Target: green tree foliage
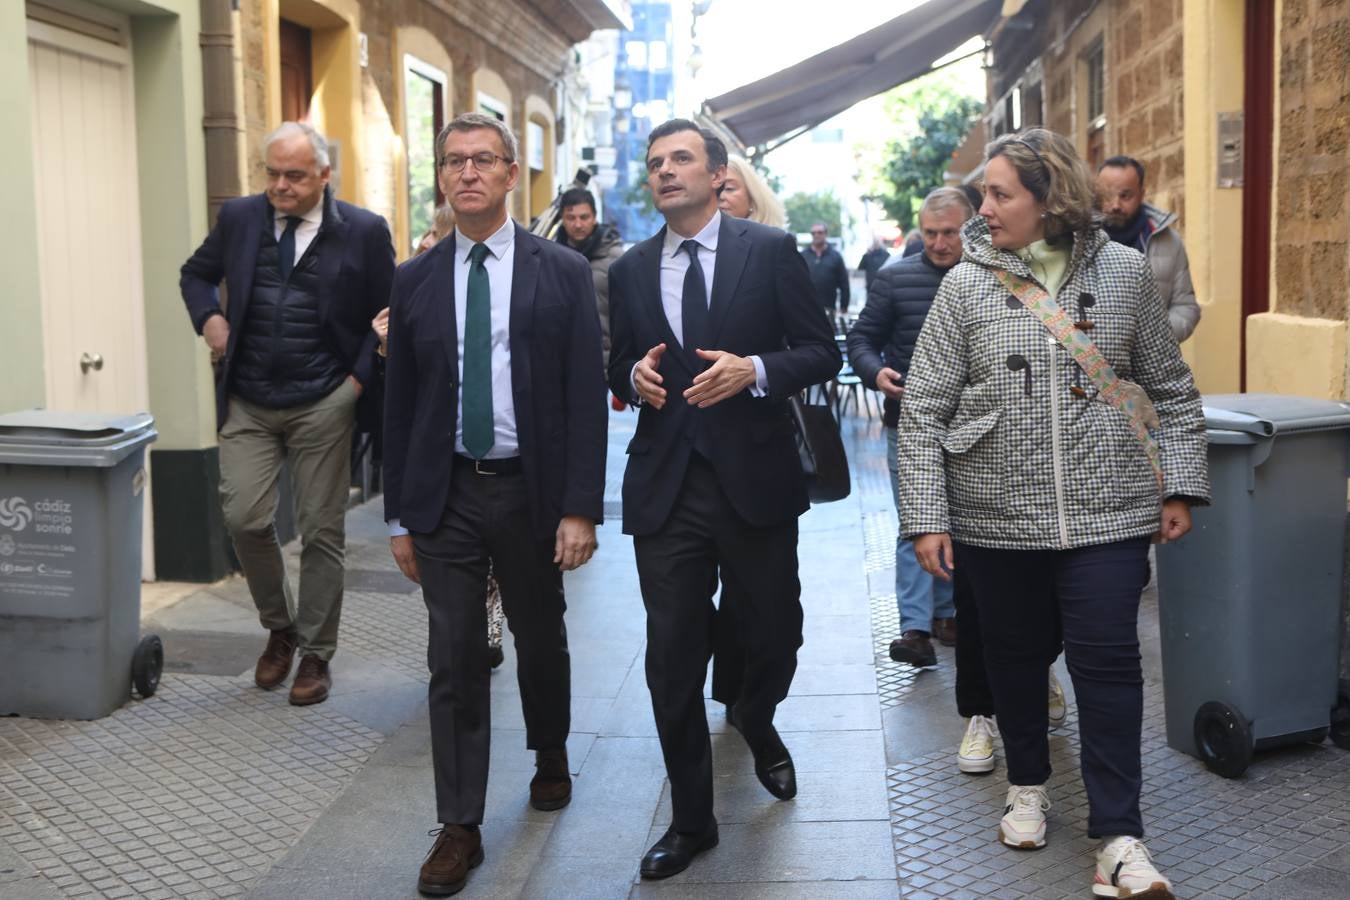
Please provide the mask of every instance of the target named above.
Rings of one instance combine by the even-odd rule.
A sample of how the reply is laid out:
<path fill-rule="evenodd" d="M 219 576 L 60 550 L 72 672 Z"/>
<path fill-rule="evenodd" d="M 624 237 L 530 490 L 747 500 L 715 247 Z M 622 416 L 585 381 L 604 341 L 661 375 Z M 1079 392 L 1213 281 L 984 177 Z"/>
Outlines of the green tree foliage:
<path fill-rule="evenodd" d="M 831 189 L 821 193 L 796 192 L 784 200 L 788 221 L 789 230 L 795 232 L 806 232 L 815 222 L 824 222 L 831 236 L 837 237 L 841 235 L 844 222 L 844 213 L 839 199 Z"/>
<path fill-rule="evenodd" d="M 868 191 L 903 230 L 914 226 L 918 207 L 927 192 L 943 183 L 943 175 L 953 155 L 985 107 L 974 91 L 979 82 L 978 60 L 965 60 L 893 90 L 885 97 L 884 106 L 890 137 L 879 147 L 858 148 L 862 157 L 871 158 L 872 178 Z"/>

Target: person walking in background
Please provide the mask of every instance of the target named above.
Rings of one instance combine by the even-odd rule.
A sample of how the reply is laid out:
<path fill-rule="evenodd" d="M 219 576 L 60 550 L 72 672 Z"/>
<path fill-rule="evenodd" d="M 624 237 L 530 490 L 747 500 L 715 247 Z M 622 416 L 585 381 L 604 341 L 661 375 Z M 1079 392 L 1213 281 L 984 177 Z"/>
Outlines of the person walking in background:
<path fill-rule="evenodd" d="M 1082 776 L 1089 802 L 1088 834 L 1101 840 L 1092 887 L 1095 896 L 1171 898 L 1171 884 L 1157 871 L 1144 844 L 1140 810 L 1143 686 L 1137 625 L 1140 595 L 1149 576 L 1148 542 L 1177 540 L 1191 528 L 1190 506 L 1209 500 L 1204 423 L 1199 394 L 1168 325 L 1151 271 L 1142 257 L 1108 238 L 1097 226 L 1091 176 L 1065 137 L 1037 128 L 997 139 L 986 148 L 984 206 L 963 229 L 964 259 L 945 277 L 916 346 L 901 409 L 899 444 L 901 527 L 925 570 L 941 578 L 959 569 L 968 580 L 979 612 L 988 672 L 1007 760 L 1009 785 L 998 840 L 1017 849 L 1043 848 L 1050 805 L 1045 671 L 1057 649 L 1057 615 L 1079 709 Z"/>
<path fill-rule="evenodd" d="M 642 406 L 623 481 L 624 533 L 633 535 L 639 579 L 647 616 L 646 673 L 672 796 L 672 825 L 641 860 L 643 878 L 664 878 L 678 873 L 719 841 L 714 811 L 711 748 L 703 696 L 710 641 L 711 596 L 720 574 L 742 600 L 740 637 L 747 655 L 745 682 L 735 709 L 760 782 L 775 798 L 790 799 L 797 789 L 793 760 L 773 725 L 776 708 L 789 691 L 803 635 L 797 560 L 797 519 L 810 506 L 787 410 L 787 397 L 838 372 L 842 357 L 813 294 L 808 273 L 790 234 L 720 213 L 717 194 L 726 175 L 727 150 L 714 133 L 677 118 L 658 126 L 649 135 L 646 161 L 649 187 L 667 226 L 628 251 L 610 270 L 613 341 L 608 383 L 616 395 Z"/>
<path fill-rule="evenodd" d="M 439 185 L 454 208 L 458 225 L 451 236 L 398 269 L 391 297 L 387 369 L 385 499 L 393 557 L 406 576 L 421 584 L 429 618 L 429 701 L 437 815 L 442 828 L 419 873 L 418 890 L 439 896 L 457 893 L 483 857 L 481 833 L 489 769 L 490 674 L 483 603 L 490 564 L 499 579 L 504 611 L 515 641 L 527 747 L 535 751 L 536 773 L 529 786 L 530 804 L 540 810 L 558 810 L 571 800 L 566 741 L 570 728 L 570 663 L 564 621 L 563 573 L 585 564 L 596 548 L 595 525 L 602 520 L 607 431 L 600 332 L 591 273 L 583 258 L 514 224 L 507 215 L 507 197 L 519 180 L 516 137 L 495 117 L 469 112 L 446 124 L 437 138 Z"/>
<path fill-rule="evenodd" d="M 891 256 L 884 247 L 880 237 L 874 235 L 869 249 L 860 259 L 858 269 L 864 273 L 866 290 L 870 291 L 877 273 Z"/>
<path fill-rule="evenodd" d="M 728 215 L 760 223 L 774 228 L 786 229 L 787 221 L 785 207 L 759 173 L 744 159 L 735 155 L 728 155 L 727 175 L 718 198 L 719 209 Z"/>
<path fill-rule="evenodd" d="M 254 671 L 255 684 L 266 690 L 280 685 L 289 675 L 297 649 L 302 657 L 289 696 L 291 704 L 306 705 L 325 701 L 332 685 L 329 663 L 336 650 L 343 593 L 346 514 L 352 437 L 360 398 L 374 377 L 376 339 L 369 322 L 387 301 L 394 268 L 394 250 L 387 225 L 380 216 L 332 197 L 327 141 L 307 123 L 285 122 L 263 139 L 266 192 L 225 202 L 212 232 L 181 269 L 180 288 L 194 328 L 203 336 L 218 370 L 216 399 L 222 506 L 227 527 L 268 640 Z M 277 483 L 283 462 L 289 462 L 301 548 L 298 601 L 293 597 L 275 527 Z M 228 310 L 220 306 L 218 288 L 223 280 L 229 288 Z"/>
<path fill-rule="evenodd" d="M 594 194 L 583 188 L 573 188 L 564 192 L 558 202 L 561 213 L 561 225 L 557 233 L 557 241 L 584 255 L 591 267 L 602 334 L 604 361 L 607 365 L 611 342 L 608 293 L 608 272 L 610 267 L 623 253 L 622 240 L 616 227 L 598 222 Z"/>
<path fill-rule="evenodd" d="M 1197 326 L 1201 316 L 1191 279 L 1187 254 L 1182 240 L 1175 227 L 1177 215 L 1160 210 L 1145 202 L 1145 169 L 1139 161 L 1127 156 L 1113 156 L 1105 161 L 1098 170 L 1096 182 L 1097 192 L 1104 218 L 1104 229 L 1113 241 L 1140 251 L 1147 257 L 1166 310 L 1171 331 L 1179 344 L 1189 338 Z"/>
<path fill-rule="evenodd" d="M 944 275 L 962 259 L 961 228 L 974 213 L 963 193 L 954 188 L 938 188 L 926 195 L 918 215 L 924 250 L 878 272 L 864 307 L 848 335 L 847 346 L 852 366 L 865 385 L 873 386 L 884 395 L 882 424 L 885 431 L 893 497 L 898 498 L 899 473 L 896 460 L 896 430 L 905 377 L 918 336 Z M 920 568 L 909 540 L 897 537 L 895 586 L 901 633 L 890 645 L 890 658 L 919 668 L 937 665 L 937 657 L 930 639 L 934 637 L 948 647 L 956 644 L 955 612 L 950 581 L 937 579 Z"/>
<path fill-rule="evenodd" d="M 713 700 L 724 705 L 726 720 L 734 727 L 739 727 L 735 704 L 740 697 L 745 675 L 746 653 L 740 638 L 740 610 L 744 607 L 734 584 L 723 581 L 717 608 L 713 621 L 713 658 L 711 676 L 711 695 Z M 764 180 L 747 161 L 737 155 L 728 155 L 727 174 L 718 197 L 718 207 L 725 214 L 781 229 L 786 227 L 786 209 Z"/>
<path fill-rule="evenodd" d="M 828 232 L 825 223 L 817 222 L 810 227 L 811 244 L 800 253 L 806 261 L 817 303 L 833 323 L 836 317 L 847 313 L 850 301 L 850 287 L 848 270 L 840 253 L 828 244 Z"/>

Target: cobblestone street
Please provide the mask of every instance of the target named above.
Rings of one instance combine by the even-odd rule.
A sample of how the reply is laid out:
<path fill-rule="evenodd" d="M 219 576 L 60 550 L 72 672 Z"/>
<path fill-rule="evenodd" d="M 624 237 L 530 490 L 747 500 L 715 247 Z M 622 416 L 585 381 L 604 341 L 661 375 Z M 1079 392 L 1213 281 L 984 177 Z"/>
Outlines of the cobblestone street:
<path fill-rule="evenodd" d="M 876 419 L 848 417 L 844 427 L 854 467 L 854 494 L 845 501 L 816 508 L 802 520 L 800 553 L 807 635 L 793 694 L 779 710 L 778 725 L 796 761 L 801 789 L 796 801 L 777 803 L 759 787 L 745 746 L 710 700 L 721 845 L 668 883 L 639 883 L 637 860 L 669 821 L 669 803 L 642 665 L 644 623 L 630 541 L 619 532 L 619 486 L 634 414 L 612 414 L 606 522 L 594 561 L 567 579 L 573 666 L 572 804 L 558 813 L 535 812 L 526 801 L 533 754 L 526 752 L 512 649 L 493 679 L 493 755 L 484 838 L 486 861 L 470 878 L 463 898 L 925 898 L 1089 896 L 1093 845 L 1085 835 L 1086 801 L 1077 770 L 1076 717 L 1052 733 L 1050 845 L 1040 853 L 1018 854 L 994 840 L 1004 789 L 1002 764 L 989 778 L 959 774 L 953 757 L 965 723 L 954 712 L 952 652 L 940 649 L 939 667 L 922 673 L 891 662 L 885 650 L 896 629 L 893 558 L 896 525 Z M 159 694 L 92 723 L 0 718 L 0 898 L 110 897 L 410 898 L 434 822 L 426 708 L 426 627 L 420 591 L 400 576 L 390 558 L 377 499 L 349 513 L 347 590 L 332 698 L 318 707 L 290 707 L 284 691 L 259 692 L 250 675 L 263 639 L 241 578 L 202 588 L 145 616 L 144 628 L 164 638 L 168 667 Z M 1224 780 L 1165 744 L 1155 594 L 1149 588 L 1141 621 L 1146 680 L 1144 813 L 1150 848 L 1180 897 L 1340 898 L 1350 891 L 1350 755 L 1326 743 L 1261 754 L 1241 780 Z"/>

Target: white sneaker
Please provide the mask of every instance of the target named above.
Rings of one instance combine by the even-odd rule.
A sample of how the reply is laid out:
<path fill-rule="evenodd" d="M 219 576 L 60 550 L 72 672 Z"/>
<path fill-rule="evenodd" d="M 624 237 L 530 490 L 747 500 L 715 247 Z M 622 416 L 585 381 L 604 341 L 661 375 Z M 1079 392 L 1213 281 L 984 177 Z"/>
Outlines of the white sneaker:
<path fill-rule="evenodd" d="M 958 752 L 958 765 L 961 772 L 972 774 L 984 774 L 992 771 L 995 767 L 994 752 L 994 740 L 997 736 L 997 729 L 992 717 L 972 716 Z"/>
<path fill-rule="evenodd" d="M 1157 871 L 1144 844 L 1134 837 L 1122 836 L 1106 840 L 1098 854 L 1093 886 L 1093 896 L 1111 898 L 1148 898 L 1152 900 L 1174 900 L 1170 881 Z"/>
<path fill-rule="evenodd" d="M 1058 727 L 1065 722 L 1067 715 L 1067 702 L 1065 693 L 1052 666 L 1048 673 L 1048 715 L 1050 727 Z"/>
<path fill-rule="evenodd" d="M 1051 808 L 1046 785 L 1032 786 L 1021 786 L 1011 785 L 1008 790 L 1005 803 L 1005 814 L 1000 822 L 999 840 L 1006 845 L 1018 849 L 1040 849 L 1046 845 L 1046 812 Z"/>

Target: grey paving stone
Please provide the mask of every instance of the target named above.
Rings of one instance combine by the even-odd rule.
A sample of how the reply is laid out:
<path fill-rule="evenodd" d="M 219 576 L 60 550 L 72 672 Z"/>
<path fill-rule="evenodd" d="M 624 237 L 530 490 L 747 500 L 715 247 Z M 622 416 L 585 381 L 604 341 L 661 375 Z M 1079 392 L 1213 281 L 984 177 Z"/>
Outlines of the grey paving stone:
<path fill-rule="evenodd" d="M 830 777 L 825 773 L 800 773 L 798 794 L 792 801 L 778 801 L 769 794 L 752 773 L 723 776 L 714 779 L 715 814 L 720 825 L 742 824 L 769 825 L 788 822 L 871 821 L 888 822 L 887 796 L 884 785 L 877 781 Z M 669 825 L 672 820 L 668 785 L 654 819 L 657 826 Z"/>
<path fill-rule="evenodd" d="M 882 880 L 894 878 L 895 870 L 890 854 L 890 830 L 885 822 L 782 822 L 768 826 L 731 824 L 719 827 L 720 845 L 696 860 L 687 870 L 669 879 L 670 883 L 715 883 L 843 880 Z M 649 845 L 662 835 L 665 828 L 654 828 L 648 836 Z"/>
<path fill-rule="evenodd" d="M 898 885 L 894 879 L 875 881 L 846 881 L 778 882 L 759 884 L 673 884 L 661 882 L 644 882 L 634 888 L 630 897 L 657 900 L 751 900 L 893 900 L 901 896 Z"/>
<path fill-rule="evenodd" d="M 880 729 L 879 710 L 875 695 L 835 695 L 831 696 L 789 696 L 779 705 L 774 721 L 776 727 L 787 741 L 786 735 L 795 732 L 863 731 Z"/>

